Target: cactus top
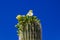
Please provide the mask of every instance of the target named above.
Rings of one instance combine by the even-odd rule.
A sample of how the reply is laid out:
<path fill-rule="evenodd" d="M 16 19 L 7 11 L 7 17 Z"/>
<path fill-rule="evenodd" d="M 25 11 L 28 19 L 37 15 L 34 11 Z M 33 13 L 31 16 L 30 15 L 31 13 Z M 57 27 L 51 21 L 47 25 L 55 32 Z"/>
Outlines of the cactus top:
<path fill-rule="evenodd" d="M 18 20 L 17 26 L 16 24 L 15 26 L 19 29 L 17 31 L 19 35 L 21 30 L 22 31 L 28 30 L 27 25 L 29 24 L 33 24 L 34 22 L 38 24 L 37 26 L 39 27 L 40 25 L 40 20 L 35 16 L 33 16 L 33 11 L 32 10 L 28 10 L 30 11 L 25 15 L 17 15 L 16 19 Z"/>

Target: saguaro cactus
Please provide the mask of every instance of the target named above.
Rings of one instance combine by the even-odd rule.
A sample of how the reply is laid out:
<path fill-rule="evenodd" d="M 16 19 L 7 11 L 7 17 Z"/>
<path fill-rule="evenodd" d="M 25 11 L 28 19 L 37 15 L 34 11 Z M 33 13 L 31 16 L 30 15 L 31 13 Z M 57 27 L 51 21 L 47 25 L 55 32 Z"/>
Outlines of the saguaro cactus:
<path fill-rule="evenodd" d="M 32 10 L 30 10 L 27 15 L 22 16 L 24 15 L 19 15 L 15 18 L 19 21 L 18 22 L 16 26 L 18 28 L 17 33 L 18 31 L 19 40 L 41 40 L 41 29 L 40 20 L 35 16 L 33 16 L 33 14 Z"/>

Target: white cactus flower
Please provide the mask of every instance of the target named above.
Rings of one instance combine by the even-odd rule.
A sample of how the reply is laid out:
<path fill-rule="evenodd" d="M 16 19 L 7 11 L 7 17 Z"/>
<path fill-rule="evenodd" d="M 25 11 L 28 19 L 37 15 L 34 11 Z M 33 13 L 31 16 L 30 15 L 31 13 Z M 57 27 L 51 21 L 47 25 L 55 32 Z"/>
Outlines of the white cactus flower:
<path fill-rule="evenodd" d="M 28 10 L 30 11 L 26 14 L 29 16 L 33 16 L 33 11 L 32 10 Z"/>
<path fill-rule="evenodd" d="M 18 21 L 21 17 L 21 15 L 17 15 L 16 19 L 18 19 Z"/>

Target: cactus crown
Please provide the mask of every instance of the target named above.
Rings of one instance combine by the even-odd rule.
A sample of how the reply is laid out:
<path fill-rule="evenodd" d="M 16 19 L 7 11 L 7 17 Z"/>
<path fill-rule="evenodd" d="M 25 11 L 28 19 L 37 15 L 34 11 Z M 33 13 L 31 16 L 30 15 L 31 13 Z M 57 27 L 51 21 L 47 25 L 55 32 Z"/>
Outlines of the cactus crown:
<path fill-rule="evenodd" d="M 19 36 L 21 30 L 23 32 L 30 29 L 27 28 L 30 27 L 27 25 L 31 24 L 29 25 L 33 24 L 32 25 L 35 23 L 39 24 L 36 26 L 39 27 L 40 23 L 39 25 L 40 21 L 35 15 L 34 17 L 31 9 L 28 13 L 28 15 L 19 15 L 15 18 L 19 21 L 18 22 L 15 26 L 17 26 L 15 27 L 19 29 L 17 31 Z M 33 27 L 33 29 L 34 29 L 34 28 Z M 28 27 L 27 27 L 27 26 L 28 26 Z"/>

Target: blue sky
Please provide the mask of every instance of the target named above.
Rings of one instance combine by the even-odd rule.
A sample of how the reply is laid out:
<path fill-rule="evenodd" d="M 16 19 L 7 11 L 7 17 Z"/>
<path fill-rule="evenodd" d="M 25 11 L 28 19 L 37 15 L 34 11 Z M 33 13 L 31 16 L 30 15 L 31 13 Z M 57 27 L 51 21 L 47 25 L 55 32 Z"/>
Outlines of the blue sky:
<path fill-rule="evenodd" d="M 16 33 L 17 30 L 14 25 L 17 23 L 16 17 L 18 14 L 25 15 L 31 8 L 33 10 L 34 14 L 35 15 L 41 20 L 42 28 L 42 40 L 60 40 L 60 1 L 58 0 L 0 0 L 0 40 L 18 40 L 17 31 Z"/>

